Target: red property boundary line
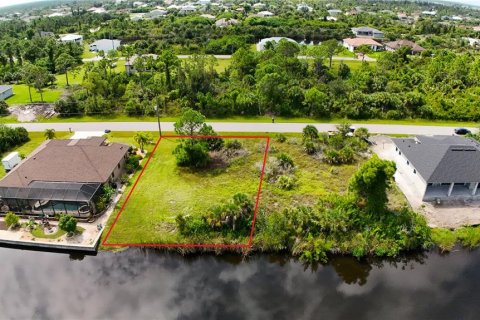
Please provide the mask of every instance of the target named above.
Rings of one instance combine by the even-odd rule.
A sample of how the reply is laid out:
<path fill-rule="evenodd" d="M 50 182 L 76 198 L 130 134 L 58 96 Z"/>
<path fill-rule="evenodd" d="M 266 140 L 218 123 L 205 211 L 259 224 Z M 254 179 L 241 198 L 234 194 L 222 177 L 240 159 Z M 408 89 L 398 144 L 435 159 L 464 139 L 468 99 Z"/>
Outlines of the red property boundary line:
<path fill-rule="evenodd" d="M 103 246 L 120 247 L 186 247 L 209 248 L 250 248 L 252 245 L 257 214 L 259 206 L 263 180 L 270 142 L 270 136 L 246 136 L 242 135 L 214 136 L 209 136 L 195 135 L 191 136 L 173 135 L 161 135 L 155 145 L 147 160 L 135 182 L 113 222 L 104 239 L 101 244 Z M 266 143 L 262 165 L 259 186 L 257 192 L 251 229 L 250 232 L 248 244 L 157 244 L 125 243 L 106 243 L 112 231 L 124 210 L 139 181 L 143 175 L 157 149 L 158 146 L 163 138 L 173 138 L 177 139 L 194 138 L 213 138 L 236 139 L 266 139 Z"/>

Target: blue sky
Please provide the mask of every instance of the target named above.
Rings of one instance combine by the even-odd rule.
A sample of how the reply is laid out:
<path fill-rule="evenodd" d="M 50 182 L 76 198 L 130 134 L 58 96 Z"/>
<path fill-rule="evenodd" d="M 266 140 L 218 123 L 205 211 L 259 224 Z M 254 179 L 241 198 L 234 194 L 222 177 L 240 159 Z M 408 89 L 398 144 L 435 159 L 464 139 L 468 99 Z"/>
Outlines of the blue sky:
<path fill-rule="evenodd" d="M 27 3 L 29 2 L 40 1 L 42 0 L 0 0 L 0 7 L 3 7 L 15 4 Z M 480 5 L 480 0 L 456 0 L 456 2 L 459 2 L 467 4 L 471 4 Z"/>

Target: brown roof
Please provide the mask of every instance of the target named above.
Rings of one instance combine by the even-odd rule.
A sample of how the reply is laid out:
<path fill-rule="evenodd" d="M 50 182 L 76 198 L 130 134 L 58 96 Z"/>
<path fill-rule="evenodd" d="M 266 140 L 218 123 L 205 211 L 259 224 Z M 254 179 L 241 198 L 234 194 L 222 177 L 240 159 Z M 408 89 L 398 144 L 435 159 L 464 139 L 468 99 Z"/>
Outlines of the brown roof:
<path fill-rule="evenodd" d="M 0 181 L 0 186 L 9 187 L 24 187 L 29 185 L 33 181 L 66 182 L 97 183 L 105 183 L 116 167 L 128 151 L 129 146 L 121 143 L 113 143 L 107 144 L 104 137 L 93 137 L 95 138 L 72 140 L 48 140 L 35 150 L 29 157 L 24 160 Z"/>
<path fill-rule="evenodd" d="M 376 41 L 372 39 L 366 38 L 347 38 L 343 40 L 343 41 L 349 45 L 356 47 L 356 46 L 367 45 L 371 45 L 382 46 L 381 44 Z"/>
<path fill-rule="evenodd" d="M 394 50 L 396 50 L 402 47 L 409 47 L 415 52 L 421 52 L 425 50 L 424 48 L 411 41 L 407 40 L 398 40 L 396 41 L 385 43 L 385 46 L 390 48 Z"/>

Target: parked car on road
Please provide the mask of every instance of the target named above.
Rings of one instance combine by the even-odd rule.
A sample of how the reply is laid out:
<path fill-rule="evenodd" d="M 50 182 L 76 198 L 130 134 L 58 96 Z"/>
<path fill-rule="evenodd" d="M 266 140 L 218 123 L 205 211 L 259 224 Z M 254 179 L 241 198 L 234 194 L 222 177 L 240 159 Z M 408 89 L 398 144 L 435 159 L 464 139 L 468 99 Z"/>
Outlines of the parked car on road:
<path fill-rule="evenodd" d="M 467 135 L 465 134 L 471 133 L 471 131 L 465 128 L 456 128 L 455 130 L 454 128 L 454 133 L 458 135 Z"/>

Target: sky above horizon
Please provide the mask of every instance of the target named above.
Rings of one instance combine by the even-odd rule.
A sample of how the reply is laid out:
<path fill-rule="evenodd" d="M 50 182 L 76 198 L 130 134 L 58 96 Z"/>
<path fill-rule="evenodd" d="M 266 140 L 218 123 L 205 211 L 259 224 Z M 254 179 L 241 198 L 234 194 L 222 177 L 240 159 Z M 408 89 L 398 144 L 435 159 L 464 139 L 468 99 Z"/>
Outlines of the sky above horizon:
<path fill-rule="evenodd" d="M 41 0 L 0 0 L 0 7 L 4 7 L 16 4 L 20 4 L 32 2 L 43 1 Z M 456 2 L 468 4 L 480 5 L 480 0 L 453 0 Z"/>

